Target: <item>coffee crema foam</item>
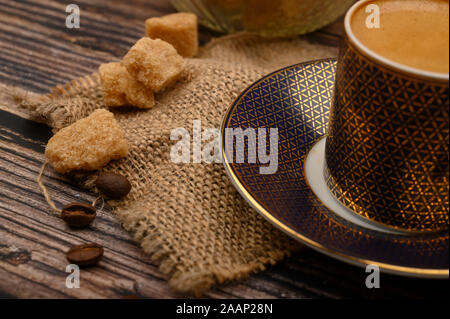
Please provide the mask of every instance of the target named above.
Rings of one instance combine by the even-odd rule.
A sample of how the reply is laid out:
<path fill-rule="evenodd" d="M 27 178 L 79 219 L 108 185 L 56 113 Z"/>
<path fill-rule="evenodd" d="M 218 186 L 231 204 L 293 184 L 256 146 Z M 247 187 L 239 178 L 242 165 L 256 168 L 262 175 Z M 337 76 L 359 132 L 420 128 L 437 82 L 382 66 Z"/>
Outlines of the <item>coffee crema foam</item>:
<path fill-rule="evenodd" d="M 365 46 L 376 53 L 395 62 L 417 69 L 439 73 L 449 73 L 449 0 L 373 0 L 358 8 L 352 17 L 351 24 L 352 31 L 357 39 Z M 371 13 L 366 11 L 366 7 L 371 4 L 379 5 L 380 11 L 380 28 L 368 28 L 366 22 Z"/>

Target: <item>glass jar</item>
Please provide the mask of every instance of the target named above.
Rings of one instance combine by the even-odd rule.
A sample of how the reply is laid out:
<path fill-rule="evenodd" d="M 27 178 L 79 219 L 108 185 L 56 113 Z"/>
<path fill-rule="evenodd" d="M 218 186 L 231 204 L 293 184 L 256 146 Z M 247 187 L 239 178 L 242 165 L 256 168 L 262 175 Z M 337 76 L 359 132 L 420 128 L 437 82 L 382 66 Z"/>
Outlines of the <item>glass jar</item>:
<path fill-rule="evenodd" d="M 171 2 L 177 10 L 182 11 L 195 13 L 199 18 L 200 23 L 216 31 L 224 33 L 232 33 L 245 30 L 265 36 L 290 36 L 308 33 L 323 27 L 335 20 L 345 12 L 356 0 L 171 0 Z"/>

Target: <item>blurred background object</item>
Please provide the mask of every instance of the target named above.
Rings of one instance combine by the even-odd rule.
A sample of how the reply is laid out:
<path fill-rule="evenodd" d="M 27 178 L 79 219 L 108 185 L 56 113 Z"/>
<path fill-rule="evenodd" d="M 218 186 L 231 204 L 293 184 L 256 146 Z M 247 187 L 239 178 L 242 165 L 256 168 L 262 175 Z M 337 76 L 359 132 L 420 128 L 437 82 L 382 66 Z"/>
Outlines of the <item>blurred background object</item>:
<path fill-rule="evenodd" d="M 245 30 L 268 37 L 291 36 L 308 33 L 324 27 L 335 20 L 344 13 L 355 1 L 353 0 L 171 0 L 171 2 L 177 10 L 195 13 L 199 18 L 201 24 L 215 31 L 226 33 L 232 33 Z"/>

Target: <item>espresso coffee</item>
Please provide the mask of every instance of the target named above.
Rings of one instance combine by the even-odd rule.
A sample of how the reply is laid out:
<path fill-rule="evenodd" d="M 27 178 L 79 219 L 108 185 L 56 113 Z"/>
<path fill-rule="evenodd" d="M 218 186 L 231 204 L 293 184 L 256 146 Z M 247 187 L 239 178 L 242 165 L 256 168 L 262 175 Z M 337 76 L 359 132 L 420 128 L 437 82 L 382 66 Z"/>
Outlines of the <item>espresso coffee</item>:
<path fill-rule="evenodd" d="M 440 73 L 449 73 L 449 0 L 373 0 L 357 9 L 351 20 L 351 28 L 354 35 L 364 46 L 383 57 L 407 66 L 422 70 Z M 379 9 L 379 28 L 377 28 L 376 11 L 373 10 L 375 6 L 367 7 L 369 5 L 377 5 Z"/>

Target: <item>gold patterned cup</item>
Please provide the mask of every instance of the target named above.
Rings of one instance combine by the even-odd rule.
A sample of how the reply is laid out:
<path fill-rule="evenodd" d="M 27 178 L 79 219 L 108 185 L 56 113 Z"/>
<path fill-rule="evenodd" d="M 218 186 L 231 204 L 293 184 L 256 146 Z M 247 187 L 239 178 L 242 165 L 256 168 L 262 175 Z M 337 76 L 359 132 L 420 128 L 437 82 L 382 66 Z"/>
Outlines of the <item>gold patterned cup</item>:
<path fill-rule="evenodd" d="M 377 54 L 366 47 L 356 38 L 351 28 L 351 18 L 357 8 L 369 1 L 360 1 L 348 11 L 345 22 L 346 38 L 341 49 L 337 70 L 334 96 L 326 144 L 324 172 L 327 184 L 334 196 L 345 206 L 366 219 L 393 229 L 416 232 L 432 232 L 448 230 L 449 220 L 449 75 L 424 71 L 399 64 Z"/>

